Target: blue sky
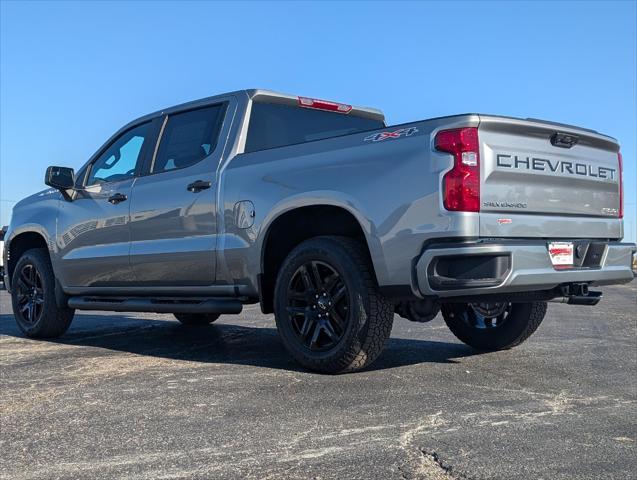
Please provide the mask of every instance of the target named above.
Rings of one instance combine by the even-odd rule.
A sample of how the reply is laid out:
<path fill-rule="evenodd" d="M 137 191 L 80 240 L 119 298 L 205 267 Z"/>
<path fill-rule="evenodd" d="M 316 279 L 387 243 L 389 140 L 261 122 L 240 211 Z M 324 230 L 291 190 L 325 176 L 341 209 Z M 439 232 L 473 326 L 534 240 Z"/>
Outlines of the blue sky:
<path fill-rule="evenodd" d="M 456 113 L 477 112 L 548 119 L 591 128 L 618 138 L 624 155 L 626 196 L 626 239 L 635 240 L 637 98 L 636 2 L 420 2 L 229 3 L 185 2 L 0 2 L 0 224 L 8 223 L 13 202 L 43 188 L 44 169 L 51 164 L 79 167 L 118 128 L 135 117 L 174 104 L 230 90 L 257 87 L 381 108 L 391 124 Z"/>

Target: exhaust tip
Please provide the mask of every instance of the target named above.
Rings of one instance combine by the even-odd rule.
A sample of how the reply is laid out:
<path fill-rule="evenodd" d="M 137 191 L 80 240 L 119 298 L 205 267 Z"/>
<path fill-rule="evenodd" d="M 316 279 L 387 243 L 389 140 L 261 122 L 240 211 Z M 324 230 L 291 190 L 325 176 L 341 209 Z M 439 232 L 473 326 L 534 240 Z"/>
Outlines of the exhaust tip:
<path fill-rule="evenodd" d="M 584 305 L 593 306 L 598 304 L 602 297 L 602 292 L 592 291 L 588 291 L 588 288 L 586 288 L 587 294 L 585 295 L 575 295 L 568 298 L 568 304 L 573 305 Z"/>

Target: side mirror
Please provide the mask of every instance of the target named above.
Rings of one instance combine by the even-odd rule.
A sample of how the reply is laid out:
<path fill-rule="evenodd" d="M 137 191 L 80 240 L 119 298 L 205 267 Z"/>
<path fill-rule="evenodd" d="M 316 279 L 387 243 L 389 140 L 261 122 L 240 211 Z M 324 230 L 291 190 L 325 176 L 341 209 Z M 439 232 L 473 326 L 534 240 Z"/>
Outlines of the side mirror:
<path fill-rule="evenodd" d="M 65 191 L 73 188 L 75 184 L 75 176 L 73 168 L 55 166 L 51 166 L 47 168 L 45 176 L 45 184 L 58 190 Z"/>

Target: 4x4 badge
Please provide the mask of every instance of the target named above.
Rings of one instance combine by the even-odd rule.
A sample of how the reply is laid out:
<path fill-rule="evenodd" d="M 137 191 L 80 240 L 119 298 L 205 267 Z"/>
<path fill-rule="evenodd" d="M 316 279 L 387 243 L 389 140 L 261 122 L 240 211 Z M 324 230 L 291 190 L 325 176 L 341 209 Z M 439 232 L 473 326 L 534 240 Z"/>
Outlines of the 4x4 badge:
<path fill-rule="evenodd" d="M 392 139 L 399 138 L 403 136 L 410 136 L 419 131 L 416 127 L 409 127 L 396 130 L 392 132 L 381 132 L 372 134 L 364 138 L 364 141 L 371 141 L 376 142 L 381 141 L 387 139 Z"/>

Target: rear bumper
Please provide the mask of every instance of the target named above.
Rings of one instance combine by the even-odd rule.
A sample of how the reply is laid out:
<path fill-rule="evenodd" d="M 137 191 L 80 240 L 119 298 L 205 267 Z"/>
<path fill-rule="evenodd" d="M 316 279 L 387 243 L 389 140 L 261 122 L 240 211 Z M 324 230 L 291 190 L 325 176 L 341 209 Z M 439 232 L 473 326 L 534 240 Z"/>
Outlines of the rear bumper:
<path fill-rule="evenodd" d="M 637 251 L 637 245 L 629 243 L 610 242 L 606 244 L 596 267 L 556 270 L 551 263 L 546 241 L 519 242 L 515 241 L 477 243 L 433 246 L 426 249 L 417 262 L 416 269 L 418 288 L 423 296 L 447 297 L 549 290 L 562 284 L 586 282 L 593 286 L 626 283 L 630 282 L 634 277 L 631 265 L 633 252 Z"/>

